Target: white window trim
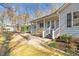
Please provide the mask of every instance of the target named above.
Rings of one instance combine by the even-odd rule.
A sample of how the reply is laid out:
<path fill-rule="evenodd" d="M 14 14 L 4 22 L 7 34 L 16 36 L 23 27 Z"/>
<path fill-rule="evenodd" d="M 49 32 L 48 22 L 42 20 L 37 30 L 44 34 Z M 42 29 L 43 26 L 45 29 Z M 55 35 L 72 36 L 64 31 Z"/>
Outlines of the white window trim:
<path fill-rule="evenodd" d="M 73 12 L 69 12 L 66 14 L 71 13 L 71 27 L 66 27 L 69 28 L 73 27 L 73 19 L 72 15 L 73 17 Z M 67 18 L 66 17 L 66 19 L 67 19 Z"/>
<path fill-rule="evenodd" d="M 71 12 L 71 14 L 72 20 L 71 18 L 72 22 L 71 24 L 73 28 L 73 12 Z"/>
<path fill-rule="evenodd" d="M 72 27 L 79 27 L 79 26 L 74 26 L 73 23 L 73 13 L 77 11 L 72 11 L 74 12 L 71 12 L 72 16 Z M 78 11 L 79 11 L 78 9 L 77 12 Z"/>

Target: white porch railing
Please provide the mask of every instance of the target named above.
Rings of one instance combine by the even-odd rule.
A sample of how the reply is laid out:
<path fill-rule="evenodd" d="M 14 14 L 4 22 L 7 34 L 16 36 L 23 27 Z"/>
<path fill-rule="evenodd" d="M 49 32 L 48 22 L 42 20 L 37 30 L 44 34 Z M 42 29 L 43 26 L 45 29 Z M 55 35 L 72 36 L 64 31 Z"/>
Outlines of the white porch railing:
<path fill-rule="evenodd" d="M 52 38 L 54 39 L 60 35 L 59 32 L 59 28 L 55 29 L 56 30 L 52 29 L 51 28 L 50 26 L 48 29 L 43 31 L 43 38 L 47 36 L 49 34 L 51 34 L 51 29 L 52 31 Z"/>
<path fill-rule="evenodd" d="M 59 29 L 58 27 L 55 31 L 53 28 L 52 33 L 52 38 L 54 39 L 60 35 L 59 33 Z"/>
<path fill-rule="evenodd" d="M 43 38 L 47 36 L 49 34 L 50 34 L 51 27 L 49 27 L 49 28 L 43 31 Z"/>

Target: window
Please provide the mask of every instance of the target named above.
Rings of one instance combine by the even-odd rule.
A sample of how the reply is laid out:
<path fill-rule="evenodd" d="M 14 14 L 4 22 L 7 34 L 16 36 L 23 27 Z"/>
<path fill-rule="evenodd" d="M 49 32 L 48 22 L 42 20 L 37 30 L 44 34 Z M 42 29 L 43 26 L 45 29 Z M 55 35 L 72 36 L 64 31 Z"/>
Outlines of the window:
<path fill-rule="evenodd" d="M 47 28 L 51 27 L 50 26 L 50 21 L 48 21 L 47 24 Z"/>
<path fill-rule="evenodd" d="M 40 28 L 44 27 L 43 26 L 43 23 L 40 23 Z"/>
<path fill-rule="evenodd" d="M 54 29 L 54 21 L 52 21 L 52 29 Z"/>
<path fill-rule="evenodd" d="M 77 11 L 73 13 L 73 26 L 79 26 L 79 11 Z"/>
<path fill-rule="evenodd" d="M 71 13 L 68 13 L 67 16 L 67 27 L 71 27 L 72 23 L 71 20 L 72 22 L 72 17 Z"/>

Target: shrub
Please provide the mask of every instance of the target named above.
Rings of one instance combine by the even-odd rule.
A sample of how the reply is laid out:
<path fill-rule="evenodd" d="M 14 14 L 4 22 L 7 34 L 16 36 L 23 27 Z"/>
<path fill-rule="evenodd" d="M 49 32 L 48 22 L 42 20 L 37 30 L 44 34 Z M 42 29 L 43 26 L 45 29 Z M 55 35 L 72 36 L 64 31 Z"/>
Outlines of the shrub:
<path fill-rule="evenodd" d="M 74 53 L 74 55 L 79 56 L 79 51 L 77 49 Z"/>
<path fill-rule="evenodd" d="M 57 45 L 55 41 L 52 41 L 48 46 L 55 48 L 57 48 Z"/>
<path fill-rule="evenodd" d="M 72 43 L 71 43 L 69 44 L 68 45 L 68 46 L 66 50 L 66 52 L 70 53 L 72 55 L 76 52 L 77 48 L 76 44 Z"/>
<path fill-rule="evenodd" d="M 29 26 L 24 24 L 21 28 L 21 31 L 24 32 L 29 32 Z"/>
<path fill-rule="evenodd" d="M 61 38 L 59 40 L 64 42 L 69 43 L 71 42 L 72 36 L 65 34 L 59 37 Z"/>

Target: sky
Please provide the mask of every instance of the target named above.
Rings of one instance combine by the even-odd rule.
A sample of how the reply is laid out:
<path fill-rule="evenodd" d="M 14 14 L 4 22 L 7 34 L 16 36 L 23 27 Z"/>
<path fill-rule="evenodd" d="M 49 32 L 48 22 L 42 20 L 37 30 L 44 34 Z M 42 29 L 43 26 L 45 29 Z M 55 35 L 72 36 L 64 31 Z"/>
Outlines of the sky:
<path fill-rule="evenodd" d="M 30 19 L 29 17 L 30 21 L 37 18 L 35 13 L 37 9 L 41 12 L 41 16 L 39 16 L 39 18 L 46 15 L 51 14 L 53 9 L 58 8 L 63 4 L 59 3 L 55 3 L 57 4 L 53 3 L 52 4 L 50 3 L 42 3 L 38 4 L 34 3 L 14 3 L 10 4 L 11 7 L 15 9 L 18 7 L 16 6 L 20 6 L 19 11 L 16 11 L 17 16 L 18 14 L 22 14 L 26 13 L 24 14 L 29 13 L 30 17 Z M 0 3 L 0 16 L 1 14 L 2 13 L 3 13 L 5 9 Z M 7 19 L 4 23 L 7 24 L 11 24 L 10 20 Z M 39 8 L 38 6 L 39 4 Z"/>
<path fill-rule="evenodd" d="M 35 3 L 13 3 L 12 6 L 13 7 L 15 8 L 17 6 L 21 6 L 20 9 L 20 14 L 24 14 L 25 12 L 28 13 L 33 17 L 35 16 L 35 12 L 37 8 L 38 10 L 37 4 Z M 55 3 L 50 4 L 52 3 L 40 3 L 39 5 L 39 9 L 42 14 L 43 15 L 50 14 L 51 13 L 51 9 L 55 8 L 56 6 L 58 8 L 59 7 L 63 4 L 61 3 L 56 4 L 58 3 L 55 4 Z M 0 5 L 0 12 L 1 12 L 6 9 Z M 18 10 L 16 13 L 19 14 Z"/>

